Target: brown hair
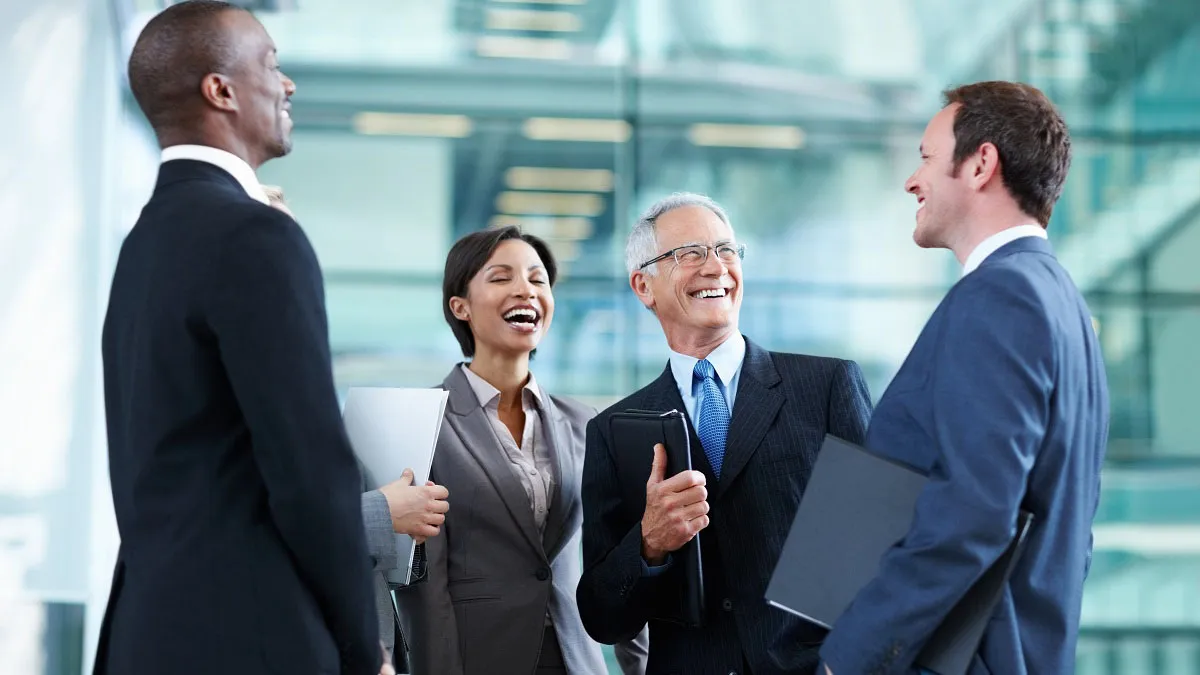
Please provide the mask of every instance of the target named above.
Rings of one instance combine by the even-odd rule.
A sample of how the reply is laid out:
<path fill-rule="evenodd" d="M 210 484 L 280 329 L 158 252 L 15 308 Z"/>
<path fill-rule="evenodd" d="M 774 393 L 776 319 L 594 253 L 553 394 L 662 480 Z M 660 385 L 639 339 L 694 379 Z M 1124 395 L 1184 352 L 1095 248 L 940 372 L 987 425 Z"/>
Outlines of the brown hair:
<path fill-rule="evenodd" d="M 473 357 L 475 352 L 475 339 L 468 322 L 456 317 L 450 307 L 450 300 L 454 297 L 466 297 L 470 282 L 484 266 L 501 242 L 512 239 L 519 239 L 530 245 L 540 258 L 546 271 L 549 284 L 553 286 L 557 278 L 557 264 L 547 244 L 538 237 L 522 233 L 518 227 L 509 225 L 501 228 L 478 231 L 465 235 L 453 245 L 446 259 L 443 281 L 443 304 L 444 316 L 460 346 L 464 357 Z"/>
<path fill-rule="evenodd" d="M 1000 81 L 986 81 L 944 91 L 945 105 L 959 104 L 954 123 L 955 148 L 953 162 L 956 176 L 964 160 L 976 153 L 985 142 L 993 144 L 998 152 L 1003 183 L 1023 212 L 1036 219 L 1044 228 L 1048 224 L 1055 204 L 1062 192 L 1072 158 L 1071 142 L 1067 126 L 1052 102 L 1039 90 L 1027 84 Z"/>

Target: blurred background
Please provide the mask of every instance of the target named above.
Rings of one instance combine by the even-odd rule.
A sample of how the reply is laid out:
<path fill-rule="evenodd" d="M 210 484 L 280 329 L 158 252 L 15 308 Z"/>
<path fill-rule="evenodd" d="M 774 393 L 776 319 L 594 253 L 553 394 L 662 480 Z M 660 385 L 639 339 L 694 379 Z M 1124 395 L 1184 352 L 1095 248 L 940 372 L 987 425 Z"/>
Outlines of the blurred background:
<path fill-rule="evenodd" d="M 668 353 L 656 321 L 629 293 L 622 262 L 623 240 L 638 210 L 672 190 L 704 191 L 725 205 L 747 250 L 742 331 L 770 349 L 854 358 L 862 365 L 877 399 L 959 269 L 949 252 L 920 250 L 910 241 L 916 202 L 901 186 L 918 162 L 918 139 L 945 86 L 990 78 L 1030 81 L 1058 102 L 1074 132 L 1075 165 L 1049 231 L 1059 256 L 1088 296 L 1105 351 L 1112 396 L 1112 427 L 1092 572 L 1086 587 L 1078 672 L 1085 675 L 1200 673 L 1200 355 L 1200 1 L 1185 0 L 244 0 L 271 32 L 298 90 L 293 100 L 295 152 L 261 168 L 262 182 L 281 185 L 324 265 L 338 385 L 432 386 L 461 358 L 440 311 L 440 269 L 450 243 L 470 230 L 511 222 L 550 240 L 564 268 L 554 327 L 533 365 L 544 388 L 604 406 L 658 376 Z M 99 332 L 116 251 L 153 186 L 159 152 L 124 82 L 124 62 L 138 31 L 163 0 L 0 0 L 0 230 L 0 651 L 0 674 L 76 675 L 89 668 L 117 545 L 107 474 L 99 368 Z"/>

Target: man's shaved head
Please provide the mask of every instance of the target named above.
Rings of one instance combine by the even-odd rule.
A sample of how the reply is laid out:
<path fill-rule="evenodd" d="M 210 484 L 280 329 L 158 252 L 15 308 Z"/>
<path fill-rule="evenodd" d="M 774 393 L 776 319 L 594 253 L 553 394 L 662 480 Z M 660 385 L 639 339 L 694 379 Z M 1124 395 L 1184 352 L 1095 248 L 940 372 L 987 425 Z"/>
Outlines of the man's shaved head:
<path fill-rule="evenodd" d="M 215 0 L 189 0 L 170 7 L 153 17 L 139 35 L 130 58 L 129 75 L 131 89 L 141 109 L 156 132 L 187 124 L 193 120 L 202 105 L 201 82 L 209 73 L 228 73 L 237 65 L 237 47 L 225 21 L 227 13 L 245 11 L 229 3 Z"/>
<path fill-rule="evenodd" d="M 212 0 L 190 0 L 166 8 L 147 23 L 137 40 L 129 62 L 129 76 L 132 92 L 163 147 L 182 144 L 198 144 L 219 148 L 235 154 L 256 168 L 266 161 L 287 154 L 291 146 L 290 100 L 296 86 L 281 70 L 275 44 L 261 23 L 250 13 L 227 2 Z"/>

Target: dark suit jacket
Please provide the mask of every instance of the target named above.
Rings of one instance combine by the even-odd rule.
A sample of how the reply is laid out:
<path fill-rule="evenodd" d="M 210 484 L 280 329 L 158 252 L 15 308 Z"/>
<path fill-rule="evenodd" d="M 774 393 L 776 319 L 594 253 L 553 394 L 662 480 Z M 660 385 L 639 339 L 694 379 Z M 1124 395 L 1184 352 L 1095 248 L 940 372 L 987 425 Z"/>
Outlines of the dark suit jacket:
<path fill-rule="evenodd" d="M 343 427 L 333 386 L 321 273 L 308 240 L 292 218 L 249 197 L 229 173 L 204 162 L 176 160 L 163 163 L 154 193 L 120 250 L 103 333 L 103 358 L 111 483 L 121 543 L 112 589 L 98 647 L 97 672 L 122 673 L 377 673 L 381 658 L 360 504 L 360 477 Z"/>
<path fill-rule="evenodd" d="M 664 614 L 655 598 L 658 593 L 675 591 L 678 567 L 658 577 L 642 576 L 640 519 L 645 505 L 623 503 L 625 488 L 616 481 L 613 457 L 616 453 L 644 453 L 648 471 L 653 449 L 611 447 L 607 422 L 613 412 L 634 409 L 657 411 L 686 410 L 669 367 L 656 381 L 603 412 L 588 425 L 583 485 L 584 530 L 584 572 L 577 593 L 583 623 L 593 637 L 606 644 L 630 638 L 650 622 L 649 674 L 683 673 L 697 675 L 743 672 L 747 662 L 755 675 L 814 672 L 823 630 L 768 605 L 763 597 L 826 432 L 857 442 L 863 439 L 870 413 L 870 397 L 858 366 L 850 361 L 764 351 L 748 339 L 729 431 L 721 479 L 717 482 L 692 429 L 692 463 L 707 476 L 711 523 L 700 535 L 706 598 L 706 626 L 692 629 L 655 618 Z"/>
<path fill-rule="evenodd" d="M 1102 354 L 1087 306 L 1045 240 L 1024 237 L 1001 248 L 956 284 L 937 309 L 876 409 L 867 438 L 869 448 L 931 473 L 932 478 L 919 500 L 909 535 L 883 557 L 879 576 L 864 589 L 835 626 L 822 651 L 835 674 L 907 672 L 920 648 L 956 601 L 1011 540 L 1019 506 L 1035 514 L 1027 546 L 984 637 L 972 675 L 1063 675 L 1073 672 L 1083 584 L 1090 561 L 1092 522 L 1099 498 L 1099 477 L 1108 431 L 1108 397 Z"/>
<path fill-rule="evenodd" d="M 574 595 L 580 575 L 579 545 L 581 518 L 579 482 L 583 464 L 585 423 L 595 415 L 593 407 L 542 392 L 540 412 L 543 435 L 555 464 L 555 485 L 543 533 L 538 531 L 526 492 L 514 472 L 490 420 L 460 366 L 455 366 L 442 385 L 450 394 L 430 475 L 450 490 L 451 507 L 441 534 L 425 542 L 429 565 L 426 582 L 396 591 L 415 675 L 524 675 L 535 672 L 549 612 L 568 672 L 574 675 L 605 675 L 607 671 L 600 646 L 584 632 Z M 626 675 L 642 674 L 645 651 L 644 636 L 640 643 L 622 643 L 616 650 Z"/>

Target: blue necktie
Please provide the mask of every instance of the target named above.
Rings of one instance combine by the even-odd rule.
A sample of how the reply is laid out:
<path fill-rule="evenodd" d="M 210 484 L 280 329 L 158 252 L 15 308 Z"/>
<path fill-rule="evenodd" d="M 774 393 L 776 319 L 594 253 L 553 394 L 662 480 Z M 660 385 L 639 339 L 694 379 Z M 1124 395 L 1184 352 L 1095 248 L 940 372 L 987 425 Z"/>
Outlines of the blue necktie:
<path fill-rule="evenodd" d="M 698 401 L 698 415 L 697 433 L 716 478 L 720 477 L 730 419 L 730 414 L 727 403 L 717 383 L 714 366 L 707 359 L 696 362 L 693 373 L 694 379 L 699 379 L 701 383 L 701 395 Z"/>

